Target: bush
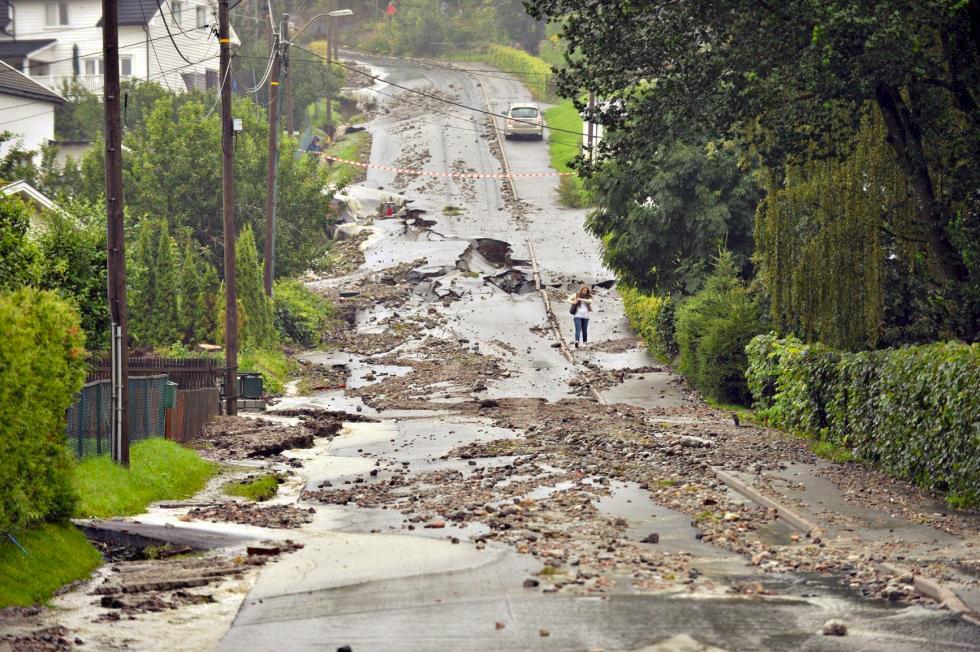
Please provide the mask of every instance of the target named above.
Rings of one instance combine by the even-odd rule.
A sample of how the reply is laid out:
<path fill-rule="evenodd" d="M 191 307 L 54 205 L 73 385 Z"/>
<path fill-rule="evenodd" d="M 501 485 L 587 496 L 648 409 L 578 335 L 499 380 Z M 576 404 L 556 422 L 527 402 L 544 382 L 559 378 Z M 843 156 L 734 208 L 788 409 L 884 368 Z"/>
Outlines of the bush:
<path fill-rule="evenodd" d="M 522 50 L 500 45 L 490 45 L 487 50 L 486 62 L 499 69 L 513 73 L 520 77 L 535 99 L 543 101 L 555 98 L 555 90 L 552 78 L 551 66 L 543 60 Z"/>
<path fill-rule="evenodd" d="M 819 345 L 805 345 L 793 337 L 780 340 L 773 334 L 755 337 L 747 348 L 749 367 L 746 373 L 759 416 L 771 425 L 802 433 L 852 451 L 858 458 L 926 488 L 949 492 L 949 502 L 962 505 L 980 505 L 980 392 L 980 344 L 938 343 L 872 352 L 844 353 Z"/>
<path fill-rule="evenodd" d="M 675 304 L 671 296 L 661 297 L 645 294 L 633 288 L 625 287 L 618 290 L 623 299 L 625 312 L 633 328 L 643 339 L 652 355 L 664 363 L 670 363 L 677 355 L 678 349 L 675 337 Z"/>
<path fill-rule="evenodd" d="M 676 311 L 676 336 L 680 357 L 678 368 L 705 396 L 718 402 L 748 404 L 751 398 L 744 374 L 747 364 L 745 348 L 752 338 L 763 331 L 758 304 L 737 277 L 734 261 L 729 252 L 722 252 L 704 289 L 695 294 Z"/>
<path fill-rule="evenodd" d="M 276 281 L 274 292 L 275 324 L 277 331 L 283 339 L 301 346 L 310 347 L 318 344 L 327 319 L 332 313 L 332 305 L 328 300 L 310 290 L 300 281 L 292 280 Z"/>
<path fill-rule="evenodd" d="M 37 522 L 70 517 L 76 498 L 71 484 L 72 460 L 65 442 L 65 413 L 83 383 L 85 375 L 84 342 L 78 315 L 52 292 L 24 289 L 0 297 L 0 404 L 0 533 L 23 529 Z"/>

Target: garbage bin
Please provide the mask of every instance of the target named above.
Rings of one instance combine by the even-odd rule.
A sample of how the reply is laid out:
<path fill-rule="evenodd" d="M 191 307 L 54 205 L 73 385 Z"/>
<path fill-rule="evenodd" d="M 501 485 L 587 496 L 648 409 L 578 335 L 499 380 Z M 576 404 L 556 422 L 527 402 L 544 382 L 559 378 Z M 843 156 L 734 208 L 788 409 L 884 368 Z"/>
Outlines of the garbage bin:
<path fill-rule="evenodd" d="M 263 380 L 260 373 L 244 373 L 238 375 L 239 393 L 240 398 L 257 400 L 262 398 L 263 392 Z"/>
<path fill-rule="evenodd" d="M 166 409 L 173 409 L 176 405 L 176 392 L 179 384 L 168 381 L 165 384 L 163 394 L 163 407 Z"/>

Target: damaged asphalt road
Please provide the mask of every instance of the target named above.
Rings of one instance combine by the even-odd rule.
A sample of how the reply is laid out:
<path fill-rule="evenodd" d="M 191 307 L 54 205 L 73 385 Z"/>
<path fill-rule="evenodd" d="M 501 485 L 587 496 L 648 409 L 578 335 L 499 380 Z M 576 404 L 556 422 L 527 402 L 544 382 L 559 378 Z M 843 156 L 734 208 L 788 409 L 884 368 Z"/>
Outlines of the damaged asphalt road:
<path fill-rule="evenodd" d="M 515 180 L 519 203 L 497 179 L 414 176 L 370 169 L 364 185 L 410 197 L 412 212 L 402 220 L 363 214 L 341 247 L 336 273 L 309 283 L 335 303 L 337 319 L 325 334 L 323 350 L 299 354 L 309 380 L 260 415 L 217 419 L 198 445 L 201 455 L 254 472 L 277 472 L 285 478 L 276 498 L 258 505 L 232 501 L 212 487 L 186 503 L 156 507 L 140 521 L 160 527 L 193 527 L 236 539 L 236 553 L 204 552 L 205 565 L 232 570 L 199 587 L 175 587 L 156 597 L 76 592 L 66 603 L 77 615 L 41 622 L 35 632 L 72 646 L 72 636 L 107 647 L 242 650 L 659 650 L 861 650 L 980 649 L 980 628 L 916 592 L 913 577 L 882 571 L 881 562 L 898 560 L 934 577 L 953 577 L 980 591 L 978 516 L 938 509 L 931 497 L 860 467 L 818 461 L 801 440 L 749 424 L 707 406 L 673 372 L 652 360 L 630 329 L 596 243 L 583 229 L 585 212 L 557 205 L 554 178 Z M 513 172 L 546 172 L 549 158 L 541 143 L 506 141 L 502 153 L 492 133 L 447 129 L 447 113 L 466 112 L 432 103 L 428 110 L 384 98 L 376 118 L 365 126 L 373 133 L 372 162 L 390 166 L 499 174 L 504 153 Z M 529 97 L 518 81 L 440 68 L 415 69 L 366 57 L 364 64 L 394 81 L 480 107 L 486 90 L 495 110 Z M 584 282 L 597 287 L 593 341 L 569 360 L 556 339 L 535 282 L 535 263 L 566 339 L 572 326 L 562 299 Z M 727 487 L 715 474 L 724 471 L 807 513 L 821 527 L 806 533 Z M 158 561 L 195 573 L 194 557 Z M 800 484 L 822 487 L 817 497 L 801 492 Z M 260 566 L 265 550 L 285 553 Z"/>
<path fill-rule="evenodd" d="M 932 503 L 914 489 L 889 487 L 911 528 L 863 542 L 848 528 L 802 533 L 717 480 L 716 470 L 749 475 L 769 492 L 768 475 L 813 468 L 842 479 L 799 440 L 749 424 L 735 425 L 729 414 L 710 409 L 671 372 L 651 359 L 630 331 L 595 242 L 582 230 L 583 212 L 557 207 L 553 182 L 517 179 L 520 204 L 508 200 L 506 188 L 493 180 L 419 177 L 370 169 L 365 185 L 411 197 L 412 219 L 364 219 L 364 263 L 357 272 L 312 283 L 337 303 L 342 320 L 326 337 L 327 352 L 301 356 L 343 383 L 312 394 L 285 397 L 273 410 L 334 409 L 375 420 L 346 423 L 336 436 L 285 454 L 303 481 L 298 504 L 316 508 L 314 522 L 300 529 L 307 547 L 261 573 L 219 649 L 486 650 L 598 650 L 919 649 L 924 641 L 949 649 L 975 649 L 980 629 L 917 594 L 907 578 L 883 574 L 878 563 L 925 545 L 968 562 L 977 531 L 975 515 L 947 514 L 926 522 Z M 419 112 L 387 99 L 374 123 L 372 161 L 393 166 L 500 173 L 500 152 L 492 139 L 441 128 L 438 113 L 413 123 Z M 554 308 L 583 281 L 597 286 L 596 342 L 567 360 L 553 334 L 534 280 L 530 242 Z M 441 91 L 464 104 L 483 101 L 479 83 L 501 105 L 527 96 L 519 83 L 436 68 L 417 70 L 368 62 L 403 85 Z M 535 143 L 506 143 L 505 151 L 516 173 L 547 170 L 547 152 Z M 879 478 L 866 470 L 847 470 L 849 482 L 874 487 Z M 568 336 L 567 316 L 559 311 L 558 322 Z M 916 546 L 901 540 L 907 533 L 919 537 Z"/>

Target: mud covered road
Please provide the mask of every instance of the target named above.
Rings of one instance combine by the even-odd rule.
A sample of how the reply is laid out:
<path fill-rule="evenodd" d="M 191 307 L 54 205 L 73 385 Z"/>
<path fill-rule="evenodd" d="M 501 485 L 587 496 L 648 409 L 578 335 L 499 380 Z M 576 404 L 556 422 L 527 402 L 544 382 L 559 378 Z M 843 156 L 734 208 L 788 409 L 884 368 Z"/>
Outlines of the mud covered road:
<path fill-rule="evenodd" d="M 968 605 L 980 603 L 978 515 L 947 510 L 936 498 L 855 465 L 832 464 L 812 456 L 804 441 L 743 422 L 707 406 L 670 370 L 652 359 L 630 331 L 597 242 L 583 229 L 584 212 L 558 206 L 555 177 L 516 179 L 517 201 L 502 180 L 415 176 L 371 168 L 360 192 L 364 210 L 358 236 L 339 245 L 346 263 L 339 274 L 309 283 L 334 301 L 338 314 L 322 350 L 299 354 L 308 376 L 259 419 L 224 418 L 199 445 L 202 454 L 246 469 L 240 473 L 277 472 L 282 480 L 277 498 L 257 506 L 231 503 L 212 488 L 187 503 L 155 506 L 140 525 L 220 539 L 203 558 L 229 574 L 149 600 L 152 610 L 99 597 L 99 586 L 117 586 L 124 573 L 107 566 L 94 581 L 56 600 L 60 611 L 42 620 L 69 649 L 75 636 L 91 649 L 298 650 L 667 650 L 980 650 L 980 627 L 919 591 L 921 576 L 953 586 Z M 488 116 L 376 83 L 377 117 L 366 125 L 373 135 L 372 164 L 440 172 L 501 173 L 504 163 Z M 462 105 L 503 110 L 510 101 L 530 99 L 522 84 L 501 74 L 360 57 L 359 62 L 386 79 Z M 562 349 L 573 333 L 564 297 L 584 282 L 594 285 L 598 302 L 587 349 Z M 502 142 L 511 172 L 548 172 L 547 144 L 533 141 Z M 411 219 L 378 219 L 371 193 L 379 188 L 411 198 Z M 719 477 L 733 478 L 795 511 L 806 528 L 729 488 Z M 176 562 L 184 574 L 204 563 L 195 559 Z M 268 549 L 283 553 L 266 563 L 257 562 Z M 147 573 L 147 563 L 114 567 Z"/>
<path fill-rule="evenodd" d="M 299 503 L 317 508 L 317 521 L 301 530 L 306 547 L 262 571 L 219 649 L 488 650 L 717 650 L 800 649 L 913 650 L 927 643 L 945 649 L 972 649 L 980 645 L 980 629 L 918 595 L 907 577 L 890 576 L 878 567 L 884 559 L 929 559 L 970 586 L 976 575 L 977 518 L 940 511 L 929 497 L 858 468 L 841 469 L 816 459 L 801 441 L 751 426 L 736 427 L 728 414 L 710 410 L 674 374 L 650 358 L 630 332 L 597 242 L 583 230 L 584 212 L 557 205 L 554 177 L 515 179 L 518 201 L 501 180 L 436 178 L 370 169 L 364 186 L 403 194 L 425 213 L 410 220 L 373 219 L 363 246 L 365 264 L 349 275 L 312 284 L 336 301 L 346 319 L 331 335 L 335 350 L 303 356 L 326 377 L 344 377 L 345 388 L 286 398 L 274 410 L 332 409 L 372 417 L 376 422 L 348 423 L 335 437 L 295 453 L 305 485 Z M 497 174 L 505 168 L 488 116 L 379 84 L 372 88 L 382 110 L 368 128 L 373 134 L 372 162 L 399 168 Z M 360 61 L 386 79 L 459 104 L 502 111 L 509 102 L 530 99 L 522 85 L 504 75 L 365 58 Z M 827 528 L 803 533 L 716 480 L 720 468 L 782 498 L 802 480 L 821 487 L 820 496 L 789 499 L 804 512 L 807 498 L 845 508 L 812 516 Z M 535 264 L 565 339 L 573 338 L 563 298 L 584 281 L 597 288 L 598 303 L 590 347 L 564 354 L 535 283 Z M 501 141 L 512 173 L 549 171 L 547 144 L 531 141 Z"/>

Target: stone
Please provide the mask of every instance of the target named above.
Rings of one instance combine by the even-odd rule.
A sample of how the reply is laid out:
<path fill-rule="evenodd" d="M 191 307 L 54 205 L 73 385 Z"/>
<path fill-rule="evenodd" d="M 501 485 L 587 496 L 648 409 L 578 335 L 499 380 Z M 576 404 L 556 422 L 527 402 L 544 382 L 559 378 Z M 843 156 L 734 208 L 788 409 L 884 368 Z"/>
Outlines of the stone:
<path fill-rule="evenodd" d="M 541 628 L 539 631 L 539 635 L 542 637 L 546 637 L 550 636 L 550 632 L 549 630 L 545 628 Z"/>
<path fill-rule="evenodd" d="M 532 578 L 528 578 L 523 581 L 523 588 L 537 588 L 540 584 L 539 580 Z"/>
<path fill-rule="evenodd" d="M 825 621 L 822 630 L 823 635 L 828 636 L 846 636 L 848 628 L 846 624 L 839 620 L 832 620 Z"/>
<path fill-rule="evenodd" d="M 655 544 L 660 542 L 660 537 L 658 533 L 651 533 L 642 539 L 640 543 Z"/>

